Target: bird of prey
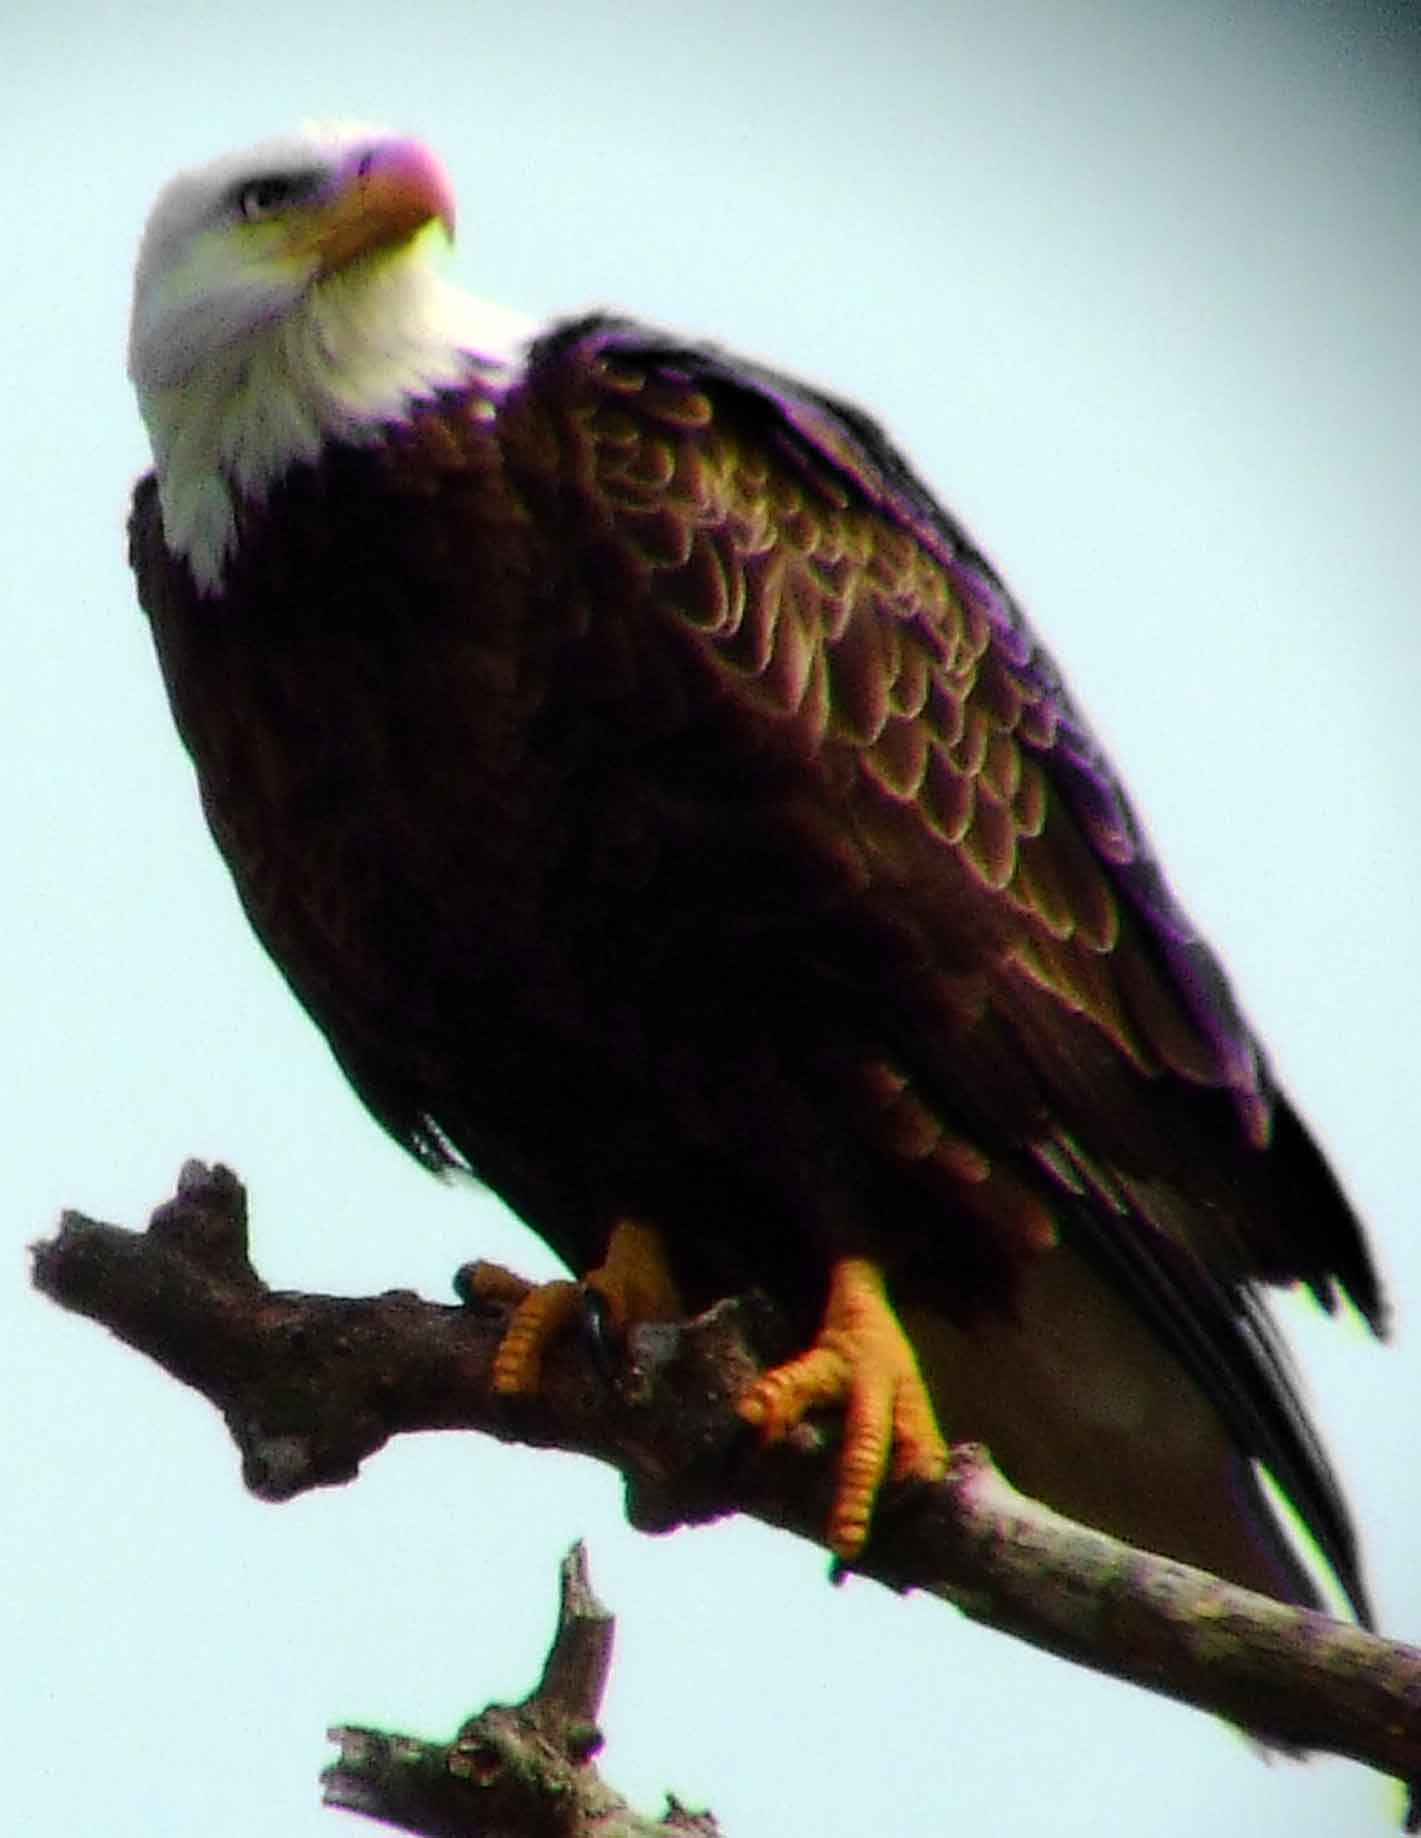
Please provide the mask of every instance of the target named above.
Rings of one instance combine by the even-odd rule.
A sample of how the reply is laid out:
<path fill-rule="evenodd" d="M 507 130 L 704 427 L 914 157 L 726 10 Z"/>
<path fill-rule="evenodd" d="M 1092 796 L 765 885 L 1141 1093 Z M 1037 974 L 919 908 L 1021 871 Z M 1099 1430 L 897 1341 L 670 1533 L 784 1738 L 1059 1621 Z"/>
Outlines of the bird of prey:
<path fill-rule="evenodd" d="M 741 1415 L 772 1440 L 822 1406 L 842 1406 L 843 1434 L 827 1542 L 845 1558 L 862 1549 L 884 1479 L 940 1476 L 952 1440 L 983 1440 L 1018 1486 L 1084 1522 L 1291 1602 L 1316 1603 L 1319 1589 L 1268 1506 L 1263 1470 L 1290 1500 L 1361 1619 L 1370 1612 L 1349 1515 L 1260 1302 L 1265 1285 L 1305 1284 L 1328 1310 L 1342 1291 L 1380 1332 L 1384 1302 L 1356 1219 L 1326 1161 L 1274 1080 L 1216 959 L 1174 899 L 1112 767 L 1000 576 L 866 413 L 722 350 L 599 313 L 532 331 L 454 290 L 440 269 L 454 217 L 449 181 L 422 145 L 378 130 L 317 126 L 178 175 L 156 201 L 138 260 L 129 362 L 155 459 L 132 501 L 131 561 L 210 826 L 255 929 L 373 1117 L 430 1169 L 471 1169 L 559 1253 L 574 1280 L 534 1289 L 513 1315 L 495 1370 L 502 1391 L 536 1387 L 542 1350 L 592 1294 L 620 1329 L 758 1286 L 782 1306 L 804 1348 L 739 1400 Z"/>

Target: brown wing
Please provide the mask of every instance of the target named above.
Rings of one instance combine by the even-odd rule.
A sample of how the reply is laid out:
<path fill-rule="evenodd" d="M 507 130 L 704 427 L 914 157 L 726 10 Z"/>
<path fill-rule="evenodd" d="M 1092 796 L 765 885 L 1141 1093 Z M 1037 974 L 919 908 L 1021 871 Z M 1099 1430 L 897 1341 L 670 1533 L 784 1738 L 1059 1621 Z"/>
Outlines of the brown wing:
<path fill-rule="evenodd" d="M 860 417 L 704 353 L 664 347 L 599 324 L 544 349 L 542 386 L 568 389 L 588 514 L 608 524 L 622 576 L 642 575 L 657 614 L 678 624 L 759 749 L 793 753 L 809 766 L 847 867 L 923 958 L 903 1017 L 913 1059 L 902 1076 L 951 1093 L 954 1114 L 974 1115 L 993 1144 L 1032 1148 L 1067 1184 L 1097 1187 L 1112 1203 L 1139 1186 L 1144 1209 L 1225 1275 L 1307 1280 L 1327 1302 L 1336 1276 L 1370 1319 L 1380 1313 L 1374 1277 L 1345 1204 L 1279 1098 L 1220 968 L 1169 893 L 1115 776 L 1001 583 Z"/>
<path fill-rule="evenodd" d="M 1329 1308 L 1339 1281 L 1378 1328 L 1382 1301 L 1356 1222 L 1327 1165 L 1273 1084 L 1218 965 L 1168 891 L 1117 779 L 998 577 L 864 417 L 767 374 L 603 320 L 568 327 L 536 353 L 528 390 L 550 410 L 563 444 L 561 516 L 580 554 L 593 615 L 639 597 L 715 685 L 735 751 L 794 781 L 795 847 L 818 852 L 838 881 L 843 923 L 819 921 L 812 941 L 826 1003 L 842 999 L 850 1041 L 836 1070 L 842 1126 L 940 1192 L 939 1232 L 973 1225 L 985 1288 L 1064 1233 L 1194 1375 L 1244 1448 L 1275 1469 L 1358 1602 L 1362 1593 L 1346 1514 L 1249 1286 L 1253 1279 L 1306 1282 Z M 898 1246 L 899 1267 L 930 1281 L 933 1245 Z"/>

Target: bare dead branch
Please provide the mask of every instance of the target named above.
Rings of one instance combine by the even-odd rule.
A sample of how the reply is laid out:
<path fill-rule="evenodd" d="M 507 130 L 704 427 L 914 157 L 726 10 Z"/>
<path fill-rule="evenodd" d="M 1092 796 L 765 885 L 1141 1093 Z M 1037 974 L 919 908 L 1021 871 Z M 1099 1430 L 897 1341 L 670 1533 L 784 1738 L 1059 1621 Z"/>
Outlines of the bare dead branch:
<path fill-rule="evenodd" d="M 432 1838 L 488 1838 L 492 1833 L 517 1834 L 519 1838 L 718 1838 L 718 1827 L 710 1814 L 690 1812 L 672 1798 L 659 1820 L 638 1814 L 604 1782 L 592 1761 L 603 1744 L 597 1721 L 611 1661 L 614 1621 L 592 1592 L 584 1547 L 578 1543 L 560 1565 L 560 1610 L 557 1630 L 538 1686 L 519 1706 L 492 1704 L 464 1723 L 451 1743 L 438 1744 L 357 1727 L 342 1727 L 328 1732 L 342 1752 L 322 1776 L 324 1802 Z"/>
<path fill-rule="evenodd" d="M 658 1532 L 738 1510 L 820 1542 L 833 1484 L 833 1417 L 762 1450 L 732 1405 L 765 1364 L 789 1351 L 777 1314 L 757 1297 L 726 1302 L 686 1325 L 637 1328 L 615 1373 L 597 1344 L 569 1337 L 548 1362 L 539 1396 L 514 1402 L 493 1394 L 489 1373 L 508 1313 L 456 1278 L 465 1305 L 440 1307 L 405 1291 L 359 1300 L 270 1291 L 247 1260 L 245 1191 L 229 1170 L 188 1163 L 175 1197 L 159 1208 L 141 1235 L 66 1213 L 56 1238 L 35 1248 L 35 1284 L 60 1305 L 91 1317 L 209 1398 L 222 1413 L 241 1453 L 246 1486 L 268 1501 L 348 1480 L 393 1434 L 460 1428 L 600 1457 L 623 1473 L 631 1523 Z M 1074 1524 L 1012 1490 L 981 1450 L 961 1445 L 943 1482 L 901 1490 L 881 1507 L 871 1545 L 855 1568 L 895 1588 L 928 1590 L 975 1619 L 1083 1664 L 1216 1713 L 1286 1746 L 1344 1754 L 1407 1782 L 1421 1779 L 1421 1653 L 1310 1611 L 1282 1605 Z M 526 1286 L 508 1279 L 509 1304 Z M 1421 1828 L 1413 1803 L 1405 1827 Z"/>

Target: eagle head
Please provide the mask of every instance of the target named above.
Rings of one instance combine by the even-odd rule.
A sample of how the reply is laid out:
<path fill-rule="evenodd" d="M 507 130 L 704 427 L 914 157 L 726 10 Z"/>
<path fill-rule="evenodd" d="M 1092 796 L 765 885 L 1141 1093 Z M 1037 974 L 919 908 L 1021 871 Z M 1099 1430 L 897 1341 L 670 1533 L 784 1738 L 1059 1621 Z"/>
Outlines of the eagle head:
<path fill-rule="evenodd" d="M 151 439 L 168 545 L 189 564 L 201 588 L 215 593 L 236 543 L 242 507 L 260 503 L 286 470 L 315 459 L 329 440 L 369 445 L 417 399 L 456 383 L 467 373 L 471 349 L 503 349 L 509 334 L 491 338 L 488 313 L 447 283 L 437 264 L 453 235 L 454 209 L 450 184 L 436 159 L 420 143 L 365 126 L 314 126 L 179 174 L 159 195 L 148 221 L 137 262 L 129 344 L 129 371 Z"/>

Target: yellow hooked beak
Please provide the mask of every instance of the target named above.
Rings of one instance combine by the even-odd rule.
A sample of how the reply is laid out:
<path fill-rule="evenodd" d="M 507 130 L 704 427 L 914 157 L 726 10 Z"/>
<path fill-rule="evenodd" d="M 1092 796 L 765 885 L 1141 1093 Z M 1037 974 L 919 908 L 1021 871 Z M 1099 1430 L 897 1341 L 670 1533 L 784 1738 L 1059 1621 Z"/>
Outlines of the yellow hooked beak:
<path fill-rule="evenodd" d="M 401 139 L 379 143 L 352 155 L 345 169 L 321 201 L 289 218 L 288 239 L 292 252 L 305 260 L 314 257 L 320 275 L 335 273 L 369 255 L 405 244 L 434 220 L 440 222 L 452 240 L 455 220 L 453 192 L 440 164 L 419 142 Z"/>

